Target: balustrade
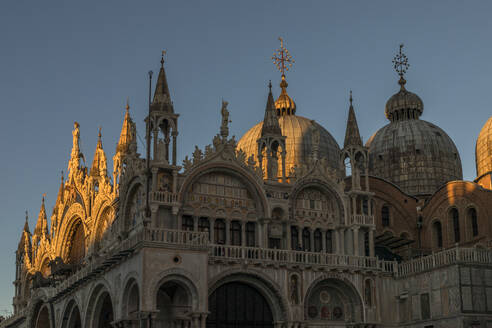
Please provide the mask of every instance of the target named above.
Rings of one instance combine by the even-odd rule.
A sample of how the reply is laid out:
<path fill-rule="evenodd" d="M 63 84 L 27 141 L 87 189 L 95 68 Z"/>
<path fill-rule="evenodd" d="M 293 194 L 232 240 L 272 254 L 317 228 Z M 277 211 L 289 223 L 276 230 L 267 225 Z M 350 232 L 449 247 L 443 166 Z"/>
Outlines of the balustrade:
<path fill-rule="evenodd" d="M 177 203 L 178 195 L 175 193 L 170 192 L 166 191 L 154 191 L 156 192 L 151 192 L 151 200 L 155 202 L 166 204 L 170 204 Z"/>
<path fill-rule="evenodd" d="M 362 214 L 355 214 L 357 215 L 352 215 L 350 218 L 350 224 L 363 225 L 374 225 L 374 216 Z"/>

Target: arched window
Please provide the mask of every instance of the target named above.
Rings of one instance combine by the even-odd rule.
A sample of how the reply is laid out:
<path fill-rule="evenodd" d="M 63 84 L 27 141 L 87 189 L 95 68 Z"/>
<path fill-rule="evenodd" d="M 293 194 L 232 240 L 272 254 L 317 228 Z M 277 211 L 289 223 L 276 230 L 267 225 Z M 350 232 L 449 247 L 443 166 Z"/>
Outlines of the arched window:
<path fill-rule="evenodd" d="M 241 246 L 241 223 L 238 221 L 232 221 L 230 226 L 231 244 L 232 245 L 237 246 Z"/>
<path fill-rule="evenodd" d="M 210 230 L 210 223 L 208 218 L 206 217 L 200 217 L 198 225 L 198 230 L 201 232 L 209 232 Z"/>
<path fill-rule="evenodd" d="M 450 218 L 452 222 L 454 237 L 454 242 L 458 243 L 460 240 L 460 230 L 459 217 L 459 213 L 457 209 L 456 208 L 452 208 L 450 211 Z"/>
<path fill-rule="evenodd" d="M 222 219 L 217 219 L 215 222 L 214 229 L 215 243 L 218 244 L 225 244 L 226 237 L 225 224 L 224 220 Z"/>
<path fill-rule="evenodd" d="M 85 256 L 85 235 L 83 226 L 81 220 L 75 224 L 72 234 L 68 258 L 68 263 L 77 265 L 81 263 Z"/>
<path fill-rule="evenodd" d="M 440 221 L 435 221 L 433 224 L 433 235 L 434 243 L 437 248 L 441 248 L 443 247 L 442 230 L 442 225 Z"/>
<path fill-rule="evenodd" d="M 470 227 L 471 233 L 472 231 L 472 236 L 474 237 L 478 236 L 478 224 L 477 213 L 476 209 L 472 207 L 468 209 L 468 219 Z"/>
<path fill-rule="evenodd" d="M 311 251 L 311 234 L 309 228 L 305 227 L 307 228 L 304 228 L 302 233 L 303 237 L 303 241 L 304 251 Z"/>
<path fill-rule="evenodd" d="M 364 296 L 365 302 L 367 306 L 372 306 L 373 301 L 372 298 L 372 282 L 370 279 L 366 279 L 368 280 L 365 280 L 364 289 Z"/>
<path fill-rule="evenodd" d="M 182 220 L 182 230 L 189 231 L 193 231 L 194 229 L 194 221 L 192 216 L 187 215 L 183 215 Z"/>
<path fill-rule="evenodd" d="M 364 215 L 369 215 L 368 200 L 367 196 L 366 198 L 365 196 L 362 201 L 362 211 Z"/>
<path fill-rule="evenodd" d="M 246 225 L 246 246 L 251 247 L 255 247 L 256 245 L 255 241 L 256 227 L 254 222 L 248 222 Z"/>
<path fill-rule="evenodd" d="M 326 252 L 329 253 L 333 253 L 333 232 L 332 230 L 328 230 L 326 233 Z"/>
<path fill-rule="evenodd" d="M 314 251 L 317 252 L 321 252 L 322 250 L 322 234 L 320 230 L 321 229 L 316 229 L 314 233 Z"/>
<path fill-rule="evenodd" d="M 383 227 L 387 227 L 390 226 L 390 214 L 389 207 L 385 205 L 384 205 L 381 210 L 381 214 L 382 224 Z"/>
<path fill-rule="evenodd" d="M 299 250 L 299 238 L 298 240 L 299 235 L 298 228 L 295 226 L 291 226 L 291 246 L 292 250 Z"/>

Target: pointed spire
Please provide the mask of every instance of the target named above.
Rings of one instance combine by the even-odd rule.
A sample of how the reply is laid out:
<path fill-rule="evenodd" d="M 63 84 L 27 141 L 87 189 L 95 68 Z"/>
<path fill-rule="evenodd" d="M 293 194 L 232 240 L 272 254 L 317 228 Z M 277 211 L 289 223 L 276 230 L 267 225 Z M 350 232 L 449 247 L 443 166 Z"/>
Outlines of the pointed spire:
<path fill-rule="evenodd" d="M 56 204 L 55 202 L 55 207 L 62 203 L 64 198 L 64 174 L 62 169 L 61 174 L 61 181 L 58 194 L 57 197 Z"/>
<path fill-rule="evenodd" d="M 121 155 L 125 155 L 128 153 L 131 142 L 132 143 L 137 141 L 135 139 L 136 131 L 132 130 L 134 129 L 134 122 L 133 122 L 129 112 L 130 108 L 129 102 L 128 97 L 125 108 L 126 110 L 122 127 L 119 140 L 116 149 L 116 153 L 121 153 Z"/>
<path fill-rule="evenodd" d="M 47 217 L 45 206 L 45 194 L 43 194 L 41 208 L 38 216 L 38 220 L 34 231 L 34 235 L 39 239 L 43 236 L 49 237 Z"/>
<path fill-rule="evenodd" d="M 350 96 L 349 101 L 350 103 L 347 124 L 345 138 L 344 143 L 344 147 L 351 146 L 362 146 L 362 141 L 360 135 L 359 130 L 353 105 L 352 91 L 350 91 Z"/>
<path fill-rule="evenodd" d="M 266 106 L 264 119 L 262 128 L 261 133 L 262 136 L 267 135 L 276 135 L 281 136 L 282 132 L 279 123 L 276 111 L 274 99 L 272 93 L 272 85 L 270 80 L 269 85 L 269 92 Z"/>
<path fill-rule="evenodd" d="M 161 66 L 157 80 L 154 96 L 151 107 L 151 111 L 162 111 L 174 113 L 173 105 L 171 101 L 170 94 L 165 71 L 164 66 L 164 56 L 167 52 L 163 50 L 161 60 Z"/>
<path fill-rule="evenodd" d="M 27 252 L 29 252 L 31 247 L 31 242 L 30 237 L 31 237 L 28 220 L 28 213 L 26 209 L 25 216 L 25 222 L 24 226 L 18 246 L 18 253 Z"/>
<path fill-rule="evenodd" d="M 94 156 L 92 165 L 90 171 L 90 175 L 93 176 L 106 176 L 107 174 L 107 161 L 105 153 L 102 147 L 101 132 L 101 128 L 100 126 L 98 136 L 98 140 Z"/>
<path fill-rule="evenodd" d="M 30 234 L 29 224 L 28 219 L 28 212 L 26 209 L 25 214 L 25 224 L 23 230 L 23 231 L 28 233 Z"/>

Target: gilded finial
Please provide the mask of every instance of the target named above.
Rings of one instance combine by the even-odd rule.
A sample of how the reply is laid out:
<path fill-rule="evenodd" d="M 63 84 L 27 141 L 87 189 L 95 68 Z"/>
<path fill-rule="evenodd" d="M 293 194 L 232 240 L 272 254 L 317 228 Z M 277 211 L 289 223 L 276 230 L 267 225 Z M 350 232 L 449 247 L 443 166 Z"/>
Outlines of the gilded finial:
<path fill-rule="evenodd" d="M 288 71 L 292 66 L 294 62 L 295 62 L 293 58 L 290 54 L 288 50 L 284 47 L 283 40 L 280 36 L 279 38 L 278 38 L 281 44 L 280 48 L 275 51 L 272 57 L 273 61 L 277 68 L 282 74 L 282 76 L 284 76 L 286 71 Z"/>
<path fill-rule="evenodd" d="M 352 94 L 352 90 L 350 90 L 350 94 L 349 98 L 350 106 L 352 106 L 353 100 Z"/>
<path fill-rule="evenodd" d="M 25 221 L 28 222 L 28 212 L 26 209 L 25 214 Z"/>
<path fill-rule="evenodd" d="M 165 60 L 164 59 L 164 58 L 167 52 L 165 51 L 167 50 L 162 50 L 161 57 L 161 66 L 162 68 Z"/>
<path fill-rule="evenodd" d="M 61 170 L 61 180 L 63 184 L 64 178 L 64 172 L 65 171 Z"/>
<path fill-rule="evenodd" d="M 42 203 L 44 206 L 46 194 L 47 193 L 43 193 L 42 196 Z"/>
<path fill-rule="evenodd" d="M 127 110 L 125 111 L 129 111 L 130 108 L 129 103 L 129 97 L 127 97 L 125 109 Z"/>
<path fill-rule="evenodd" d="M 406 80 L 404 79 L 404 75 L 407 71 L 410 66 L 408 62 L 408 57 L 404 54 L 402 50 L 404 46 L 403 42 L 399 47 L 399 52 L 397 53 L 392 61 L 395 70 L 400 77 L 399 81 L 398 83 L 400 84 L 402 91 L 404 88 L 404 84 L 405 86 Z"/>
<path fill-rule="evenodd" d="M 98 139 L 101 140 L 101 132 L 102 128 L 103 127 L 99 126 Z"/>

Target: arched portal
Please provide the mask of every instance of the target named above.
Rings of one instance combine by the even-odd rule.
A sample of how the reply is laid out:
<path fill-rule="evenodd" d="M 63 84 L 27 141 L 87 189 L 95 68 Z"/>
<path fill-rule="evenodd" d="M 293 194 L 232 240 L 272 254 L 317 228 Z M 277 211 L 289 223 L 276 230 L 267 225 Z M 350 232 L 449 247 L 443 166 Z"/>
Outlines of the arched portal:
<path fill-rule="evenodd" d="M 257 289 L 248 284 L 240 282 L 229 282 L 219 287 L 210 295 L 209 302 L 209 314 L 207 320 L 207 328 L 214 328 L 223 327 L 246 328 L 252 327 L 265 328 L 274 327 L 274 323 L 272 311 L 266 299 Z"/>
<path fill-rule="evenodd" d="M 63 315 L 61 327 L 64 328 L 82 328 L 80 312 L 79 309 L 74 300 L 71 300 L 65 310 Z"/>
<path fill-rule="evenodd" d="M 112 328 L 112 323 L 114 319 L 113 308 L 111 298 L 108 292 L 105 292 L 100 295 L 97 303 L 95 308 L 94 315 L 93 328 Z"/>
<path fill-rule="evenodd" d="M 41 305 L 38 310 L 34 323 L 34 328 L 50 328 L 50 324 L 49 313 L 47 306 L 43 306 Z"/>
<path fill-rule="evenodd" d="M 335 325 L 341 325 L 347 323 L 359 323 L 363 322 L 363 307 L 361 299 L 358 293 L 353 286 L 343 281 L 336 279 L 324 279 L 314 284 L 308 291 L 305 302 L 305 318 L 313 323 L 326 325 L 327 323 Z"/>
<path fill-rule="evenodd" d="M 157 327 L 176 327 L 187 326 L 190 322 L 190 313 L 192 309 L 192 301 L 190 292 L 180 283 L 176 281 L 167 281 L 158 289 L 156 303 L 158 312 L 156 320 L 157 322 Z"/>
<path fill-rule="evenodd" d="M 129 320 L 136 321 L 138 318 L 138 313 L 140 309 L 140 299 L 139 288 L 137 283 L 135 279 L 131 279 L 126 285 L 126 287 L 123 296 L 122 312 L 126 319 Z"/>

